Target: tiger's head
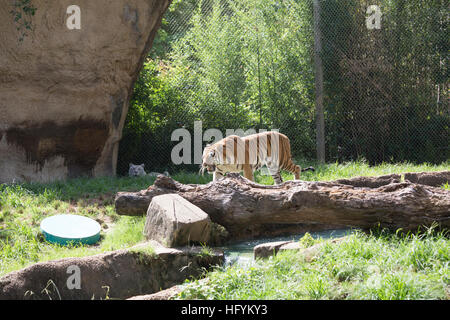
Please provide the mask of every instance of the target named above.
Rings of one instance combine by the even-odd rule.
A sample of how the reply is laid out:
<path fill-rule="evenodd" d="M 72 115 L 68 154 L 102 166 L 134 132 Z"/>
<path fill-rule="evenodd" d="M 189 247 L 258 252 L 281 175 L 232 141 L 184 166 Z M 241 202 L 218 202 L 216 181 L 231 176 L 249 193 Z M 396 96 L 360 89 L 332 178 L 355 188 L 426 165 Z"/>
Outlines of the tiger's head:
<path fill-rule="evenodd" d="M 146 173 L 144 169 L 145 165 L 143 164 L 139 165 L 135 165 L 131 163 L 130 162 L 129 171 L 129 175 L 130 177 L 141 176 L 145 176 L 146 174 Z"/>
<path fill-rule="evenodd" d="M 212 174 L 216 171 L 216 167 L 219 163 L 219 161 L 218 152 L 215 150 L 214 145 L 207 145 L 203 152 L 202 158 L 202 162 L 200 170 L 201 173 L 204 174 L 205 170 Z"/>

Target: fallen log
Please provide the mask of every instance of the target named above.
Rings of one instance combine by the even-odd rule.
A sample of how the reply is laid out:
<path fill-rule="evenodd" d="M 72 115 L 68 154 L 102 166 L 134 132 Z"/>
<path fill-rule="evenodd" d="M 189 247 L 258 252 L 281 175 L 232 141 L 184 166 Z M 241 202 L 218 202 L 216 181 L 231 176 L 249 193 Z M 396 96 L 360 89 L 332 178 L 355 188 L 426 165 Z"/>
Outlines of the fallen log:
<path fill-rule="evenodd" d="M 359 187 L 376 188 L 393 183 L 397 183 L 401 182 L 401 175 L 397 174 L 388 175 L 376 177 L 357 177 L 349 179 L 341 179 L 334 181 L 339 184 L 350 185 L 355 187 Z"/>
<path fill-rule="evenodd" d="M 441 188 L 415 184 L 408 181 L 399 182 L 398 177 L 385 178 L 379 187 L 361 187 L 359 181 L 357 188 L 350 183 L 305 181 L 288 181 L 280 185 L 265 186 L 252 182 L 237 174 L 229 174 L 227 178 L 204 185 L 186 185 L 179 183 L 168 177 L 159 175 L 153 186 L 139 192 L 118 192 L 115 203 L 117 213 L 123 215 L 144 215 L 153 197 L 158 195 L 170 193 L 178 194 L 207 212 L 213 222 L 223 225 L 233 238 L 250 238 L 262 236 L 282 234 L 288 232 L 314 231 L 347 227 L 369 228 L 377 226 L 392 229 L 414 230 L 421 226 L 429 226 L 434 222 L 445 228 L 450 227 L 450 192 Z M 365 179 L 368 185 L 377 185 L 374 177 Z"/>
<path fill-rule="evenodd" d="M 405 173 L 404 176 L 405 180 L 407 180 L 413 183 L 431 186 L 438 187 L 443 185 L 449 182 L 450 180 L 450 171 L 445 171 L 441 172 L 432 172 L 410 173 Z"/>

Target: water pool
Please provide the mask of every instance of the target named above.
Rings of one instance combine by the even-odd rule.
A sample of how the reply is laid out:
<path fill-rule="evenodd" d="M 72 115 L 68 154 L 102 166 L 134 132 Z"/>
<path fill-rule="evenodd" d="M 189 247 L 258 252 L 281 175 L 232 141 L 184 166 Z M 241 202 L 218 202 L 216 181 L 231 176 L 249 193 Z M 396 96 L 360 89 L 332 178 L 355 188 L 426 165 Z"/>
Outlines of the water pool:
<path fill-rule="evenodd" d="M 257 245 L 270 242 L 285 241 L 297 241 L 303 237 L 306 233 L 300 233 L 295 235 L 283 236 L 268 238 L 262 238 L 250 240 L 233 242 L 226 245 L 227 246 L 219 247 L 224 251 L 225 257 L 225 266 L 237 265 L 242 266 L 250 265 L 254 261 L 253 256 L 253 248 Z M 309 232 L 311 236 L 315 239 L 321 238 L 326 239 L 338 238 L 355 232 L 355 229 L 339 229 L 337 230 L 331 230 L 316 232 Z"/>

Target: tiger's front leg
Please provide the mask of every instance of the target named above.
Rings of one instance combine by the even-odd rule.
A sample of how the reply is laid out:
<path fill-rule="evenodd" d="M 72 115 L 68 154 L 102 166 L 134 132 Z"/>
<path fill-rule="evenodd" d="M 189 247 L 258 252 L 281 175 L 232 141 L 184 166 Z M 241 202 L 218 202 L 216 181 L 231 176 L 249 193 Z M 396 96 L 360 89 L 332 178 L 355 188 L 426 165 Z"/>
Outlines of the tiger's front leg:
<path fill-rule="evenodd" d="M 272 176 L 276 185 L 282 184 L 283 182 L 280 171 L 276 172 L 278 173 L 272 174 Z"/>
<path fill-rule="evenodd" d="M 244 165 L 243 168 L 244 173 L 244 177 L 252 181 L 254 181 L 254 176 L 253 171 L 251 165 Z"/>
<path fill-rule="evenodd" d="M 221 173 L 217 171 L 214 171 L 213 176 L 213 181 L 217 181 L 218 180 L 224 178 L 224 175 Z"/>
<path fill-rule="evenodd" d="M 273 178 L 276 185 L 283 183 L 283 180 L 282 180 L 280 168 L 276 165 L 272 163 L 271 163 L 266 164 L 266 165 L 270 174 Z"/>

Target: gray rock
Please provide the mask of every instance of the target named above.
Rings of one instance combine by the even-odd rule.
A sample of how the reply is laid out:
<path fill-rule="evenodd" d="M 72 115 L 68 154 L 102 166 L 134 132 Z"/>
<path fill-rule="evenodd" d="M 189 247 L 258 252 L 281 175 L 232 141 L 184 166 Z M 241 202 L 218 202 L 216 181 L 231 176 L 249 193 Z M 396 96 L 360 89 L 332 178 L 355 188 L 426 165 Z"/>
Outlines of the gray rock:
<path fill-rule="evenodd" d="M 183 288 L 182 286 L 178 285 L 177 285 L 170 288 L 151 294 L 141 295 L 128 298 L 127 300 L 171 300 L 175 299 L 177 295 L 178 295 L 182 292 Z M 198 283 L 203 286 L 207 285 L 209 282 L 209 278 L 204 278 L 199 280 L 198 279 Z"/>
<path fill-rule="evenodd" d="M 311 262 L 319 253 L 322 247 L 324 246 L 326 242 L 322 242 L 306 248 L 299 242 L 293 242 L 287 244 L 280 247 L 278 252 L 289 251 L 296 251 L 300 252 L 302 256 L 303 256 L 306 262 Z M 336 243 L 336 239 L 332 239 L 334 240 L 326 241 L 329 243 Z"/>
<path fill-rule="evenodd" d="M 265 243 L 255 246 L 253 250 L 254 252 L 254 258 L 266 258 L 270 256 L 274 255 L 277 253 L 281 246 L 288 244 L 291 241 L 277 241 L 279 242 L 275 242 Z"/>
<path fill-rule="evenodd" d="M 157 196 L 153 198 L 148 208 L 144 233 L 147 239 L 153 239 L 169 247 L 174 247 L 187 245 L 191 243 L 200 243 L 205 244 L 209 243 L 212 235 L 211 228 L 212 223 L 207 213 L 183 198 L 176 194 L 168 194 Z"/>
<path fill-rule="evenodd" d="M 278 251 L 293 250 L 301 250 L 306 248 L 298 241 L 290 241 L 292 242 L 287 242 L 287 243 L 280 246 Z"/>
<path fill-rule="evenodd" d="M 306 248 L 304 246 L 301 242 L 297 241 L 285 241 L 265 243 L 254 247 L 254 258 L 266 258 L 275 255 L 279 252 L 286 251 L 296 251 L 300 252 L 307 262 L 311 262 L 318 254 L 323 246 L 327 243 L 332 244 L 336 244 L 342 242 L 348 237 L 346 236 L 338 238 L 332 239 L 322 242 L 321 242 Z"/>
<path fill-rule="evenodd" d="M 128 300 L 170 300 L 177 296 L 181 291 L 181 287 L 179 286 L 174 286 L 172 287 L 152 294 L 135 296 L 127 299 Z"/>

